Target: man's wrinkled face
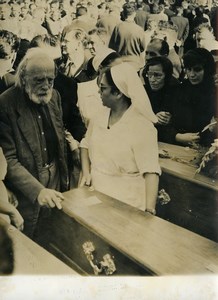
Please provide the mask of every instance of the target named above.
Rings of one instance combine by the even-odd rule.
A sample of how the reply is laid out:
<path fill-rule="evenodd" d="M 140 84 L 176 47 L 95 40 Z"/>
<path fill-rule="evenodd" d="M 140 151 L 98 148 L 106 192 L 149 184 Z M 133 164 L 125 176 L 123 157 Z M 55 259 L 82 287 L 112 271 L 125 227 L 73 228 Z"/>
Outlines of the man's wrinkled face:
<path fill-rule="evenodd" d="M 83 45 L 81 40 L 80 39 L 75 37 L 75 32 L 73 31 L 71 32 L 66 34 L 63 40 L 62 41 L 61 47 L 62 51 L 62 54 L 67 55 L 70 61 L 74 63 L 77 68 L 79 68 L 84 62 L 85 57 L 85 53 Z"/>
<path fill-rule="evenodd" d="M 54 80 L 55 78 L 55 69 L 54 64 L 50 63 L 52 62 L 41 61 L 40 63 L 39 61 L 37 66 L 36 62 L 32 62 L 34 63 L 29 62 L 28 67 L 27 65 L 26 73 L 24 77 L 24 87 L 27 94 L 32 101 L 37 104 L 46 104 L 51 100 Z"/>
<path fill-rule="evenodd" d="M 74 58 L 74 54 L 75 56 L 77 52 L 79 52 L 83 54 L 84 52 L 83 46 L 81 40 L 75 36 L 77 34 L 73 31 L 71 32 L 66 34 L 62 41 L 62 53 L 68 55 L 73 62 Z"/>

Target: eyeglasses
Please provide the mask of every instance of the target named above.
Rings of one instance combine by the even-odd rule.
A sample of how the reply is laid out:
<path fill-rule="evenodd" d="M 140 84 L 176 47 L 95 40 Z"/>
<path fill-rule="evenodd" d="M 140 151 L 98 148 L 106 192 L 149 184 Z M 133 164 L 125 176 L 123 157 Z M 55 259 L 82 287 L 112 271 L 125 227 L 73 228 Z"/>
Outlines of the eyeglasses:
<path fill-rule="evenodd" d="M 198 73 L 204 70 L 202 66 L 193 66 L 195 67 L 191 67 L 185 68 L 185 70 L 187 73 L 192 72 Z"/>
<path fill-rule="evenodd" d="M 147 74 L 146 74 L 148 78 L 150 78 L 154 77 L 156 79 L 161 79 L 164 75 L 164 73 L 158 72 L 147 72 Z"/>

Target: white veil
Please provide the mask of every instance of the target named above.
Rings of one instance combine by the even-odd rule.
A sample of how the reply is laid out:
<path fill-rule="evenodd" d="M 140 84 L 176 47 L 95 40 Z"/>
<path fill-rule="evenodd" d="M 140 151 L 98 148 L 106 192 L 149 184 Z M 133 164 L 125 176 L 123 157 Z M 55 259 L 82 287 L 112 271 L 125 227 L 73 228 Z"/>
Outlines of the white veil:
<path fill-rule="evenodd" d="M 152 109 L 148 96 L 138 75 L 136 71 L 130 64 L 126 63 L 120 63 L 122 64 L 115 65 L 111 67 L 111 75 L 114 82 L 118 89 L 127 97 L 131 99 L 132 104 L 138 112 L 153 123 L 157 123 L 158 120 Z"/>

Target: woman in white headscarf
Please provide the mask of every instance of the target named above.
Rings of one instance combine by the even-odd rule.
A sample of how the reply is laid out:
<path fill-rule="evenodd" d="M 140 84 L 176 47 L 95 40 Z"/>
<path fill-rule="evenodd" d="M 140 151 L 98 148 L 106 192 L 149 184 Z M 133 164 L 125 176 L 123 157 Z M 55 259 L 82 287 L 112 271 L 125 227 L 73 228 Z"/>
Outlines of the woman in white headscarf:
<path fill-rule="evenodd" d="M 159 176 L 161 172 L 158 160 L 158 153 L 157 134 L 153 123 L 157 123 L 157 119 L 151 108 L 150 102 L 141 82 L 135 70 L 128 63 L 122 63 L 112 67 L 104 72 L 99 79 L 99 90 L 104 108 L 95 119 L 90 122 L 85 138 L 80 143 L 81 151 L 82 175 L 81 186 L 86 185 L 91 185 L 97 190 L 101 192 L 144 211 L 148 211 L 155 214 L 155 208 L 158 189 Z"/>
<path fill-rule="evenodd" d="M 119 55 L 115 51 L 111 49 L 106 47 L 101 47 L 103 48 L 97 50 L 95 55 L 89 62 L 92 69 L 90 73 L 93 73 L 94 78 L 87 81 L 78 83 L 77 90 L 77 105 L 85 125 L 87 127 L 89 123 L 90 119 L 94 118 L 99 112 L 102 108 L 102 102 L 100 96 L 98 92 L 97 75 L 100 69 L 110 64 L 114 61 L 118 60 Z"/>

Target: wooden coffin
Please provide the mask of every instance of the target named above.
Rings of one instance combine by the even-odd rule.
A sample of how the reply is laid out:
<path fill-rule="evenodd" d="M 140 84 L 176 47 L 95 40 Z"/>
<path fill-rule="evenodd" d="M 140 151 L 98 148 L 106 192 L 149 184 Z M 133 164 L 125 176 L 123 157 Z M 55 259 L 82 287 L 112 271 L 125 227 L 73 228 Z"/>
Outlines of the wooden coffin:
<path fill-rule="evenodd" d="M 197 167 L 194 162 L 195 158 L 198 154 L 196 150 L 190 148 L 167 144 L 159 143 L 160 150 L 165 151 L 169 154 L 170 158 L 160 158 L 160 162 L 162 170 L 162 174 L 160 178 L 160 189 L 164 189 L 169 194 L 171 201 L 166 205 L 157 205 L 157 215 L 178 225 L 188 229 L 212 240 L 218 241 L 218 181 L 201 174 L 196 174 Z"/>
<path fill-rule="evenodd" d="M 75 275 L 79 276 L 79 274 L 74 271 L 65 264 L 50 253 L 41 247 L 19 231 L 13 226 L 7 223 L 2 219 L 0 219 L 0 225 L 5 227 L 10 238 L 12 239 L 14 256 L 14 269 L 12 275 Z"/>
<path fill-rule="evenodd" d="M 159 275 L 192 274 L 214 274 L 218 272 L 218 247 L 217 243 L 148 213 L 145 213 L 109 197 L 95 191 L 90 191 L 87 186 L 64 193 L 65 198 L 62 210 L 53 209 L 52 211 L 50 231 L 46 238 L 47 242 L 47 249 L 81 274 L 98 275 Z M 93 248 L 88 256 L 84 251 L 84 245 L 90 242 Z M 112 260 L 111 265 L 104 265 L 104 258 L 106 254 L 109 254 Z"/>

